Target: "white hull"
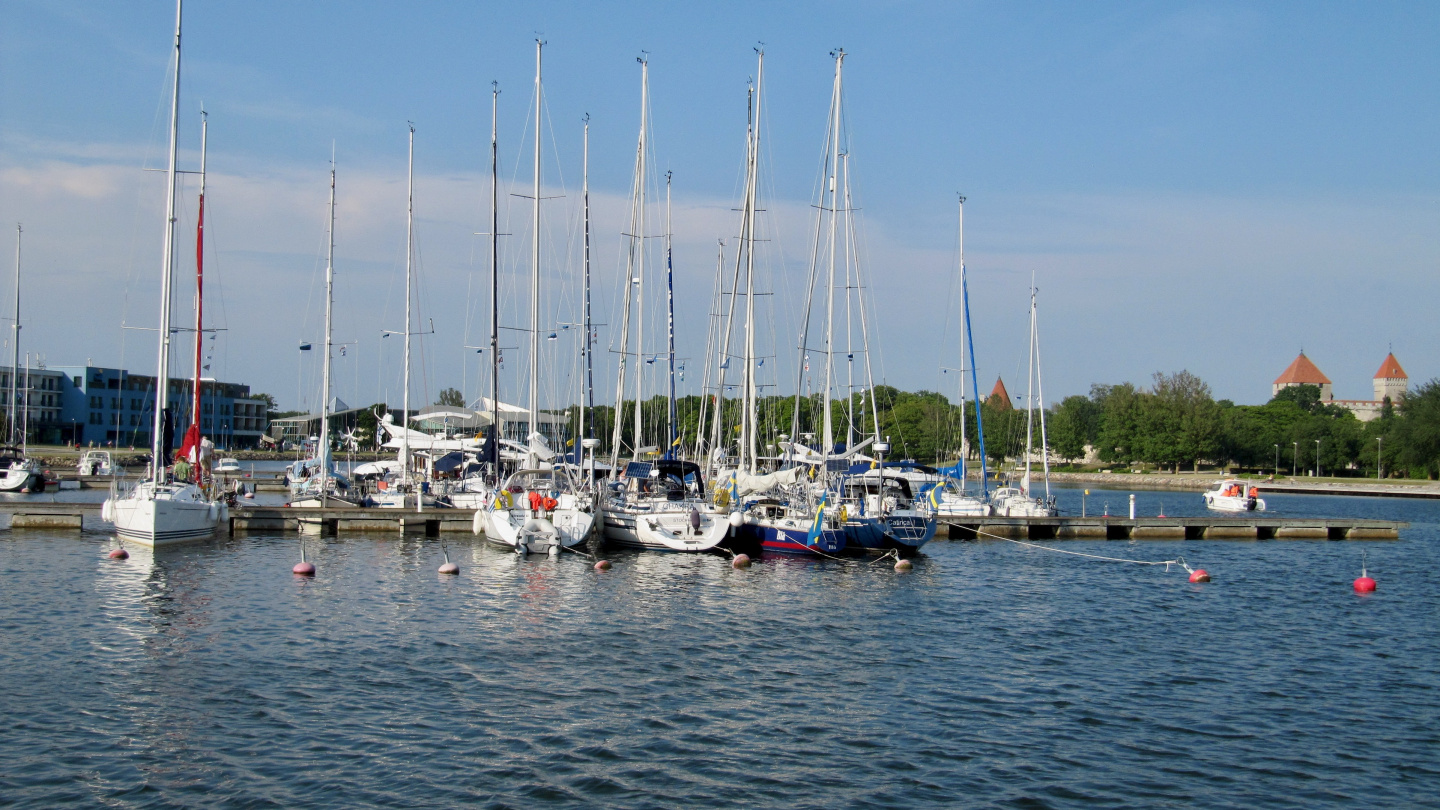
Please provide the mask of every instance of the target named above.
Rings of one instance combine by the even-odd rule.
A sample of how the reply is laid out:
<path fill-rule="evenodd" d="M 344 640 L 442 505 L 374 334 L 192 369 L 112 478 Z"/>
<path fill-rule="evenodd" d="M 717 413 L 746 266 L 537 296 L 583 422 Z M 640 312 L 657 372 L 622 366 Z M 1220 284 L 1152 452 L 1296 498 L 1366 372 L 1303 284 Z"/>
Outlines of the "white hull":
<path fill-rule="evenodd" d="M 1217 511 L 1234 512 L 1265 511 L 1266 507 L 1264 499 L 1217 495 L 1208 492 L 1204 495 L 1207 508 Z"/>
<path fill-rule="evenodd" d="M 228 519 L 228 509 L 223 503 L 206 501 L 196 487 L 185 485 L 156 487 L 147 483 L 139 486 L 125 497 L 113 497 L 104 502 L 101 515 L 114 524 L 116 532 L 121 538 L 152 547 L 156 547 L 210 538 L 222 520 Z"/>
<path fill-rule="evenodd" d="M 26 489 L 31 483 L 33 479 L 38 479 L 40 475 L 38 471 L 25 468 L 13 468 L 4 471 L 4 475 L 0 477 L 0 491 L 9 492 L 18 492 Z"/>
<path fill-rule="evenodd" d="M 683 501 L 665 502 L 666 506 L 659 509 L 634 506 L 613 506 L 605 508 L 603 514 L 604 538 L 618 546 L 660 551 L 691 552 L 703 552 L 713 550 L 729 537 L 731 527 L 727 515 L 713 511 L 713 507 Z M 698 530 L 692 526 L 691 509 L 696 509 L 701 517 Z"/>
<path fill-rule="evenodd" d="M 959 496 L 947 493 L 943 496 L 935 515 L 940 518 L 953 517 L 983 517 L 992 515 L 993 509 L 991 504 L 978 498 L 967 496 Z"/>
<path fill-rule="evenodd" d="M 476 534 L 484 534 L 487 541 L 520 553 L 558 553 L 561 548 L 573 548 L 585 543 L 593 528 L 594 514 L 576 509 L 558 508 L 550 512 L 538 512 L 528 509 L 491 509 L 476 512 L 473 529 Z"/>

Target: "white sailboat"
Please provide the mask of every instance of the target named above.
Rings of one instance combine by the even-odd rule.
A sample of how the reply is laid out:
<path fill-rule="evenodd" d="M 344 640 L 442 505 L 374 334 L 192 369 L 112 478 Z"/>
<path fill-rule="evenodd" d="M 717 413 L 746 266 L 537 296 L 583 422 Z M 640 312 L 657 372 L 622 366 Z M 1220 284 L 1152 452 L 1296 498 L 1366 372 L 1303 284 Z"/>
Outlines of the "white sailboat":
<path fill-rule="evenodd" d="M 705 498 L 703 475 L 697 464 L 677 458 L 677 444 L 673 296 L 673 268 L 669 226 L 670 176 L 666 177 L 666 247 L 668 303 L 669 428 L 663 458 L 643 462 L 639 455 L 655 449 L 642 447 L 643 362 L 636 363 L 634 400 L 636 407 L 631 459 L 622 476 L 610 482 L 601 504 L 605 539 L 619 546 L 664 551 L 698 552 L 712 550 L 730 535 L 728 516 Z M 643 361 L 643 318 L 645 309 L 646 201 L 649 143 L 648 59 L 642 58 L 641 117 L 629 232 L 630 246 L 623 287 L 626 296 L 621 333 L 620 367 L 617 389 L 617 414 L 623 405 L 630 357 Z M 617 419 L 611 465 L 617 469 L 622 426 Z M 630 352 L 632 306 L 636 314 L 636 352 Z"/>
<path fill-rule="evenodd" d="M 167 199 L 159 313 L 159 341 L 155 396 L 155 416 L 152 426 L 152 460 L 150 478 L 122 492 L 113 485 L 110 496 L 103 504 L 101 517 L 112 522 L 121 537 L 150 547 L 210 537 L 221 520 L 228 519 L 228 510 L 223 502 L 212 501 L 199 485 L 171 479 L 168 464 L 168 402 L 174 253 L 180 75 L 182 0 L 177 0 L 174 47 L 175 71 L 172 100 L 167 178 Z M 197 316 L 196 353 L 200 355 L 202 334 L 197 290 Z M 201 207 L 203 221 L 203 195 Z"/>
<path fill-rule="evenodd" d="M 20 402 L 19 389 L 20 279 L 22 226 L 17 224 L 14 319 L 12 323 L 12 365 L 10 370 L 9 403 L 9 430 L 8 445 L 0 448 L 0 492 L 26 492 L 44 490 L 43 468 L 38 462 L 28 457 L 27 446 L 28 409 Z"/>
<path fill-rule="evenodd" d="M 1036 306 L 1036 291 L 1032 284 L 1031 293 L 1029 351 L 1026 404 L 1027 411 L 1025 462 L 1025 472 L 1019 487 L 1004 487 L 997 490 L 992 497 L 995 515 L 1007 517 L 1049 517 L 1059 515 L 1055 497 L 1051 494 L 1049 484 L 1048 444 L 1046 433 L 1039 357 Z M 1040 401 L 1040 423 L 1041 453 L 1044 482 L 1044 497 L 1034 496 L 1031 484 L 1031 469 L 1033 453 L 1033 428 L 1037 397 Z"/>
<path fill-rule="evenodd" d="M 541 154 L 542 64 L 543 41 L 536 40 L 536 52 L 531 277 L 529 392 L 527 444 L 529 451 L 521 468 L 510 475 L 495 495 L 489 508 L 477 511 L 472 528 L 477 535 L 483 533 L 488 541 L 519 553 L 538 552 L 557 555 L 561 549 L 581 545 L 588 539 L 594 527 L 594 500 L 589 488 L 581 486 L 568 466 L 554 464 L 557 457 L 538 430 L 539 351 L 541 274 L 540 259 Z M 491 399 L 499 399 L 497 390 Z"/>
<path fill-rule="evenodd" d="M 314 455 L 309 459 L 296 464 L 298 476 L 290 478 L 290 506 L 300 508 L 322 508 L 326 506 L 354 506 L 358 503 L 348 496 L 349 482 L 334 471 L 330 435 L 331 381 L 333 338 L 334 235 L 336 198 L 336 172 L 332 153 L 330 180 L 326 275 L 325 279 L 324 352 L 323 356 L 320 431 Z M 301 526 L 319 524 L 308 523 L 302 516 Z"/>
<path fill-rule="evenodd" d="M 963 215 L 965 199 L 962 195 L 959 199 L 959 264 L 962 304 L 961 345 L 961 366 L 959 370 L 960 450 L 959 460 L 954 467 L 939 470 L 946 477 L 937 485 L 939 494 L 931 497 L 937 517 L 965 517 L 988 516 L 994 511 L 988 495 L 988 471 L 985 466 L 983 422 L 979 400 L 979 391 L 975 370 L 973 341 L 971 337 L 968 297 L 968 286 L 964 256 L 964 224 Z M 967 472 L 970 447 L 966 434 L 966 374 L 968 369 L 976 395 L 975 411 L 980 448 L 981 470 L 981 495 L 977 497 L 967 491 Z"/>
<path fill-rule="evenodd" d="M 409 128 L 407 168 L 407 247 L 405 267 L 405 319 L 403 337 L 402 425 L 396 425 L 388 412 L 378 427 L 399 440 L 398 471 L 377 483 L 378 490 L 366 497 L 372 505 L 382 508 L 407 509 L 413 504 L 417 512 L 435 504 L 435 498 L 427 492 L 428 488 L 413 477 L 412 434 L 419 433 L 408 427 L 410 390 L 412 326 L 412 289 L 413 285 L 414 229 L 413 203 L 414 195 L 413 168 L 415 128 L 412 124 Z"/>

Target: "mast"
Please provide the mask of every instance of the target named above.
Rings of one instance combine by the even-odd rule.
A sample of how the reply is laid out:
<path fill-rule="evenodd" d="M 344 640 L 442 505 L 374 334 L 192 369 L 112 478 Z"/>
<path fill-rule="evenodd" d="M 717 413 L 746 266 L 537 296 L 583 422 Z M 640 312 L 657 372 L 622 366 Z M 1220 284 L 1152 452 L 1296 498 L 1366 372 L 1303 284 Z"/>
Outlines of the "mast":
<path fill-rule="evenodd" d="M 583 241 L 583 321 L 584 337 L 582 345 L 585 362 L 586 386 L 586 405 L 581 410 L 581 423 L 579 432 L 584 434 L 586 438 L 593 438 L 594 379 L 593 373 L 591 300 L 590 233 L 590 217 L 588 183 L 589 133 L 589 116 L 587 112 L 584 121 L 582 176 Z"/>
<path fill-rule="evenodd" d="M 405 315 L 403 381 L 401 430 L 402 442 L 400 453 L 402 472 L 402 482 L 410 482 L 410 459 L 408 430 L 410 386 L 410 364 L 412 332 L 411 323 L 412 302 L 411 298 L 413 250 L 413 150 L 415 127 L 409 124 L 407 172 L 407 248 L 405 278 Z M 417 503 L 423 501 L 423 495 L 417 493 Z"/>
<path fill-rule="evenodd" d="M 671 182 L 672 172 L 666 171 L 666 237 L 667 308 L 668 350 L 669 376 L 669 426 L 665 458 L 674 460 L 677 437 L 678 421 L 676 389 L 676 366 L 674 306 L 673 269 L 671 217 Z"/>
<path fill-rule="evenodd" d="M 988 499 L 988 474 L 983 427 L 983 409 L 980 402 L 980 390 L 975 365 L 973 336 L 971 330 L 968 296 L 968 284 L 966 266 L 964 260 L 963 221 L 963 208 L 965 197 L 959 196 L 960 214 L 960 267 L 962 298 L 963 335 L 963 345 L 968 348 L 968 358 L 972 385 L 976 398 L 975 410 L 982 472 L 982 495 Z M 963 414 L 962 409 L 962 437 L 964 429 Z M 962 366 L 966 358 L 962 353 Z"/>
<path fill-rule="evenodd" d="M 623 281 L 624 295 L 614 423 L 612 434 L 611 465 L 618 466 L 623 430 L 623 407 L 628 378 L 632 309 L 637 308 L 640 326 L 637 330 L 637 360 L 643 360 L 643 303 L 645 191 L 648 102 L 648 59 L 643 55 L 636 60 L 642 65 L 642 112 L 636 155 L 636 166 L 633 178 L 630 232 L 624 234 L 629 238 L 625 279 Z M 643 384 L 643 362 L 637 362 L 634 434 L 632 441 L 632 458 L 638 457 L 642 432 L 641 399 Z"/>
<path fill-rule="evenodd" d="M 541 74 L 543 41 L 536 39 L 535 102 L 533 184 L 531 296 L 531 318 L 530 323 L 531 353 L 529 375 L 529 418 L 526 442 L 528 447 L 530 437 L 537 431 L 539 342 L 540 245 L 541 142 L 541 129 L 542 89 Z M 533 454 L 527 454 L 527 458 L 533 461 Z M 533 467 L 533 462 L 526 465 Z"/>
<path fill-rule="evenodd" d="M 827 461 L 834 448 L 833 431 L 833 420 L 831 410 L 831 391 L 834 351 L 833 338 L 837 231 L 839 206 L 837 181 L 839 172 L 839 147 L 841 112 L 842 68 L 845 52 L 841 49 L 835 53 L 835 72 L 832 96 L 829 151 L 831 160 L 829 182 L 830 208 L 827 302 L 826 351 L 826 366 L 822 397 L 823 409 L 823 433 L 824 439 L 823 456 Z"/>
<path fill-rule="evenodd" d="M 646 224 L 646 199 L 648 131 L 648 56 L 641 56 L 640 61 L 642 68 L 642 112 L 638 145 L 636 186 L 638 217 L 634 239 L 638 244 L 636 275 L 638 282 L 636 286 L 637 323 L 636 330 L 637 345 L 636 386 L 636 404 L 632 452 L 637 455 L 643 441 L 643 390 L 644 368 L 645 260 L 646 252 L 644 231 Z"/>
<path fill-rule="evenodd" d="M 1023 491 L 1027 498 L 1030 493 L 1030 482 L 1031 452 L 1033 436 L 1033 398 L 1035 351 L 1035 291 L 1032 279 L 1030 317 L 1029 352 L 1027 372 L 1027 390 L 1026 397 L 1027 411 L 1026 434 L 1025 471 L 1023 482 Z"/>
<path fill-rule="evenodd" d="M 490 341 L 491 355 L 491 427 L 490 458 L 493 476 L 499 477 L 499 450 L 500 430 L 498 400 L 499 372 L 498 260 L 498 82 L 492 82 L 492 116 L 491 161 L 492 166 L 491 225 L 490 231 L 491 241 L 490 273 L 491 291 L 491 322 Z"/>
<path fill-rule="evenodd" d="M 19 357 L 21 244 L 23 226 L 18 222 L 16 228 L 17 238 L 16 249 L 15 296 L 14 319 L 12 323 L 12 348 L 13 352 L 9 391 L 9 445 L 15 445 L 17 438 L 17 419 L 19 399 L 18 395 Z"/>
<path fill-rule="evenodd" d="M 746 378 L 744 409 L 742 424 L 742 461 L 748 456 L 748 472 L 754 474 L 757 470 L 757 383 L 754 365 L 755 357 L 754 272 L 754 252 L 758 166 L 760 147 L 760 134 L 761 90 L 763 82 L 763 49 L 757 49 L 758 63 L 754 99 L 754 124 L 752 134 L 745 233 L 750 243 L 746 253 L 746 274 L 747 280 L 746 303 L 747 310 L 745 362 Z"/>
<path fill-rule="evenodd" d="M 200 459 L 200 443 L 202 415 L 201 380 L 202 375 L 203 333 L 203 247 L 204 205 L 208 124 L 207 115 L 202 108 L 200 185 L 199 189 L 196 240 L 195 354 L 194 363 L 192 419 L 195 441 L 193 452 L 197 463 Z"/>
<path fill-rule="evenodd" d="M 1038 319 L 1034 300 L 1036 292 L 1032 290 L 1032 341 L 1034 346 L 1037 395 L 1040 402 L 1040 434 L 1042 445 L 1042 465 L 1045 481 L 1046 504 L 1051 498 L 1050 488 L 1048 452 L 1048 440 L 1046 429 L 1043 390 L 1043 376 L 1041 372 L 1041 365 L 1038 341 Z"/>
<path fill-rule="evenodd" d="M 959 409 L 960 419 L 960 456 L 958 464 L 960 471 L 960 487 L 963 493 L 967 482 L 968 438 L 966 431 L 966 356 L 969 337 L 966 330 L 968 323 L 968 313 L 962 305 L 962 321 L 960 333 Z M 963 207 L 965 198 L 958 194 L 958 232 L 959 268 L 962 279 L 962 295 L 963 297 L 964 251 Z"/>
<path fill-rule="evenodd" d="M 328 490 L 328 471 L 330 456 L 330 444 L 329 421 L 330 414 L 333 288 L 333 262 L 336 195 L 336 175 L 334 149 L 332 142 L 332 162 L 330 176 L 329 212 L 326 277 L 324 362 L 322 370 L 322 398 L 320 443 L 316 452 L 320 463 L 319 478 L 320 501 L 323 508 Z"/>
<path fill-rule="evenodd" d="M 164 482 L 169 450 L 165 440 L 168 405 L 169 377 L 169 358 L 171 339 L 171 308 L 176 210 L 176 190 L 180 81 L 182 0 L 177 0 L 174 47 L 175 71 L 173 82 L 167 176 L 167 202 L 162 264 L 158 357 L 157 362 L 155 415 L 152 428 L 152 480 L 156 485 Z"/>

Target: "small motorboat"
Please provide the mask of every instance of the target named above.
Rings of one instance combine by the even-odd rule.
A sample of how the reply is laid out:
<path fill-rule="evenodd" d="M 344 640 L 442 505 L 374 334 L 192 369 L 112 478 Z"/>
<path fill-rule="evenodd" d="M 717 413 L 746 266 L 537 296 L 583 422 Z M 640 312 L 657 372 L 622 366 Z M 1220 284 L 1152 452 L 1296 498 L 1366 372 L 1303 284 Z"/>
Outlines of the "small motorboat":
<path fill-rule="evenodd" d="M 80 459 L 77 466 L 77 475 L 84 476 L 116 475 L 120 473 L 120 468 L 113 460 L 110 452 L 103 450 L 89 450 Z"/>
<path fill-rule="evenodd" d="M 1254 485 L 1246 487 L 1245 482 L 1235 479 L 1226 479 L 1216 483 L 1215 487 L 1206 491 L 1203 495 L 1207 508 L 1218 511 L 1240 512 L 1251 511 L 1265 511 L 1266 507 L 1265 501 L 1259 497 L 1259 490 Z"/>
<path fill-rule="evenodd" d="M 221 458 L 214 469 L 215 474 L 230 474 L 237 475 L 241 473 L 242 469 L 237 459 L 233 458 Z"/>

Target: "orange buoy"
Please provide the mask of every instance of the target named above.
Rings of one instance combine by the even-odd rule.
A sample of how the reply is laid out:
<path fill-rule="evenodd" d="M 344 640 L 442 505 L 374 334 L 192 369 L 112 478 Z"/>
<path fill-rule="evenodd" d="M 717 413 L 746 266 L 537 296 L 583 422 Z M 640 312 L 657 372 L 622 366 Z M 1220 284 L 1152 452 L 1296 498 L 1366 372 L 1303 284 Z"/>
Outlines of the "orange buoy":
<path fill-rule="evenodd" d="M 1194 583 L 1205 583 L 1211 581 L 1211 577 L 1205 569 L 1196 569 L 1190 573 L 1189 582 Z"/>

